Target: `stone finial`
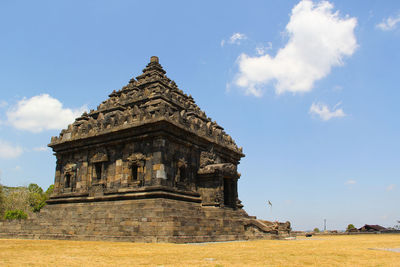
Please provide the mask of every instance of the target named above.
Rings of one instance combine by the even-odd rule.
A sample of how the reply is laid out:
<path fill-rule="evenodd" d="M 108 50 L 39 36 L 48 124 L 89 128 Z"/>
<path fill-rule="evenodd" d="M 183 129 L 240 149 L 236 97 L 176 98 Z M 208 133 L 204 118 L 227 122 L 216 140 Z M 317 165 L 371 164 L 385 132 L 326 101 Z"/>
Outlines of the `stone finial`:
<path fill-rule="evenodd" d="M 160 63 L 159 62 L 159 58 L 156 56 L 152 56 L 150 60 L 150 62 Z"/>

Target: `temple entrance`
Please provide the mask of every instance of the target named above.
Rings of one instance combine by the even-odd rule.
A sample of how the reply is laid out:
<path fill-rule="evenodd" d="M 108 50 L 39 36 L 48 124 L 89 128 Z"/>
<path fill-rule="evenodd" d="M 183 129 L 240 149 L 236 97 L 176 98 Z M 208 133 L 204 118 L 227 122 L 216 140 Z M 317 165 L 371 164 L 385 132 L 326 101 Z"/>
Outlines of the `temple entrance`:
<path fill-rule="evenodd" d="M 233 183 L 232 179 L 224 178 L 224 205 L 230 207 L 234 207 L 234 196 Z"/>
<path fill-rule="evenodd" d="M 95 177 L 94 181 L 100 182 L 99 181 L 101 180 L 102 176 L 102 165 L 104 164 L 100 163 L 95 163 L 94 165 L 95 173 L 94 171 Z"/>
<path fill-rule="evenodd" d="M 71 187 L 71 175 L 70 173 L 66 173 L 65 176 L 65 188 L 67 188 Z"/>
<path fill-rule="evenodd" d="M 135 182 L 138 181 L 138 172 L 139 168 L 138 165 L 134 165 L 136 164 L 132 165 L 131 172 L 131 182 Z"/>

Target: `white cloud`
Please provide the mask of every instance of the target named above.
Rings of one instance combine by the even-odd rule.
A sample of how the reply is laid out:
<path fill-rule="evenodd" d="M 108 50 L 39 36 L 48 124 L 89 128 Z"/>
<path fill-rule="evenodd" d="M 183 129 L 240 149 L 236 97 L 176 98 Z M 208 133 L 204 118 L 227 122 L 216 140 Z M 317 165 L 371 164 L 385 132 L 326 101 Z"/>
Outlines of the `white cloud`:
<path fill-rule="evenodd" d="M 331 111 L 329 108 L 326 104 L 320 103 L 313 103 L 309 109 L 309 113 L 313 115 L 318 115 L 323 121 L 327 121 L 333 118 L 338 117 L 342 117 L 346 116 L 342 108 L 338 108 L 338 107 L 341 103 L 340 102 L 334 106 Z"/>
<path fill-rule="evenodd" d="M 14 170 L 17 171 L 21 171 L 22 170 L 21 166 L 17 165 L 18 166 L 15 166 Z"/>
<path fill-rule="evenodd" d="M 268 41 L 267 46 L 263 45 L 258 45 L 256 48 L 256 53 L 261 56 L 262 55 L 266 54 L 267 51 L 271 49 L 272 49 L 272 44 L 273 43 L 269 42 Z"/>
<path fill-rule="evenodd" d="M 50 150 L 48 149 L 50 148 L 46 147 L 42 146 L 44 147 L 36 147 L 32 149 L 37 152 L 42 152 Z"/>
<path fill-rule="evenodd" d="M 241 33 L 235 33 L 230 37 L 229 42 L 229 43 L 234 44 L 240 44 L 240 41 L 246 39 L 247 39 L 246 35 Z"/>
<path fill-rule="evenodd" d="M 351 179 L 347 181 L 344 183 L 347 185 L 353 185 L 357 183 L 355 180 L 351 180 Z"/>
<path fill-rule="evenodd" d="M 263 92 L 263 87 L 273 81 L 276 81 L 275 86 L 275 90 L 277 94 L 288 92 L 294 93 L 311 91 L 315 82 L 323 78 L 329 74 L 332 67 L 343 65 L 343 57 L 350 56 L 356 51 L 357 43 L 354 32 L 357 23 L 357 19 L 348 16 L 341 18 L 338 11 L 333 12 L 333 5 L 326 1 L 315 3 L 309 0 L 301 0 L 292 10 L 290 20 L 285 29 L 287 35 L 289 39 L 286 45 L 278 51 L 275 58 L 267 54 L 252 57 L 244 53 L 239 56 L 237 61 L 239 68 L 239 72 L 235 79 L 235 85 L 245 88 L 245 92 L 259 97 Z"/>
<path fill-rule="evenodd" d="M 25 98 L 21 100 L 7 112 L 8 122 L 16 128 L 21 130 L 25 130 L 36 133 L 46 130 L 53 130 L 65 128 L 70 123 L 84 111 L 86 107 L 82 107 L 79 109 L 72 109 L 64 108 L 60 101 L 46 94 L 42 94 L 28 99 Z"/>
<path fill-rule="evenodd" d="M 7 106 L 8 104 L 6 101 L 2 100 L 0 100 L 0 108 L 3 108 Z"/>
<path fill-rule="evenodd" d="M 400 13 L 395 17 L 389 17 L 385 19 L 380 23 L 376 25 L 376 27 L 384 31 L 388 31 L 392 30 L 396 28 L 398 23 L 400 23 Z"/>
<path fill-rule="evenodd" d="M 386 189 L 386 191 L 391 191 L 395 189 L 396 185 L 394 184 L 389 185 Z"/>
<path fill-rule="evenodd" d="M 236 32 L 238 33 L 234 33 L 228 40 L 227 43 L 231 44 L 235 44 L 240 45 L 241 40 L 243 40 L 247 39 L 247 36 L 245 34 Z M 227 42 L 224 40 L 222 40 L 220 44 L 222 48 L 225 44 Z"/>
<path fill-rule="evenodd" d="M 0 158 L 5 159 L 9 159 L 16 158 L 22 154 L 23 150 L 20 146 L 14 146 L 10 144 L 7 142 L 0 140 Z"/>

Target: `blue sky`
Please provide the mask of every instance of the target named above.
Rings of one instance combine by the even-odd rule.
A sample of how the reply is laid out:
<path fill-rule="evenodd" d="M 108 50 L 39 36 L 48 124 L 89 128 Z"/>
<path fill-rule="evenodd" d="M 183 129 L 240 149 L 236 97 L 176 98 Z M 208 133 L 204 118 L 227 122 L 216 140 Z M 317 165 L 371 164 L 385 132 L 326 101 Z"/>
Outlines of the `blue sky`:
<path fill-rule="evenodd" d="M 188 3 L 181 1 L 102 1 L 0 1 L 0 183 L 11 186 L 26 185 L 33 181 L 46 188 L 54 181 L 55 158 L 46 146 L 55 135 L 85 109 L 93 109 L 115 89 L 119 89 L 133 77 L 139 75 L 152 55 L 158 56 L 168 75 L 185 92 L 192 95 L 200 107 L 226 130 L 244 150 L 246 157 L 242 159 L 239 170 L 242 174 L 239 184 L 239 195 L 248 213 L 269 220 L 291 221 L 294 229 L 303 230 L 323 227 L 323 219 L 327 220 L 327 229 L 344 229 L 350 222 L 359 227 L 366 223 L 393 226 L 400 217 L 399 203 L 400 199 L 400 104 L 399 80 L 400 58 L 400 1 L 264 1 L 203 1 Z M 272 208 L 267 206 L 268 199 L 273 203 Z"/>

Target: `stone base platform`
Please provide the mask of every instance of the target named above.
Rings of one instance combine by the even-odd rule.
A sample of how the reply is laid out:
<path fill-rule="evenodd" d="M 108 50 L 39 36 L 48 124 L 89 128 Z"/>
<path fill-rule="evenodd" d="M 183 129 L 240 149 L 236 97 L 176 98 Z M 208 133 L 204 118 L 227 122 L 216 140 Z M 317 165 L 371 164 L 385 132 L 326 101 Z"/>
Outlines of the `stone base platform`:
<path fill-rule="evenodd" d="M 0 221 L 0 238 L 51 239 L 124 241 L 135 242 L 167 242 L 178 243 L 242 240 L 257 239 L 277 239 L 288 235 L 290 229 L 282 231 L 250 216 L 243 209 L 237 209 L 214 207 L 203 207 L 200 203 L 161 198 L 137 199 L 75 203 L 61 203 L 48 205 L 43 208 L 40 213 L 32 214 L 27 220 L 17 221 Z"/>

